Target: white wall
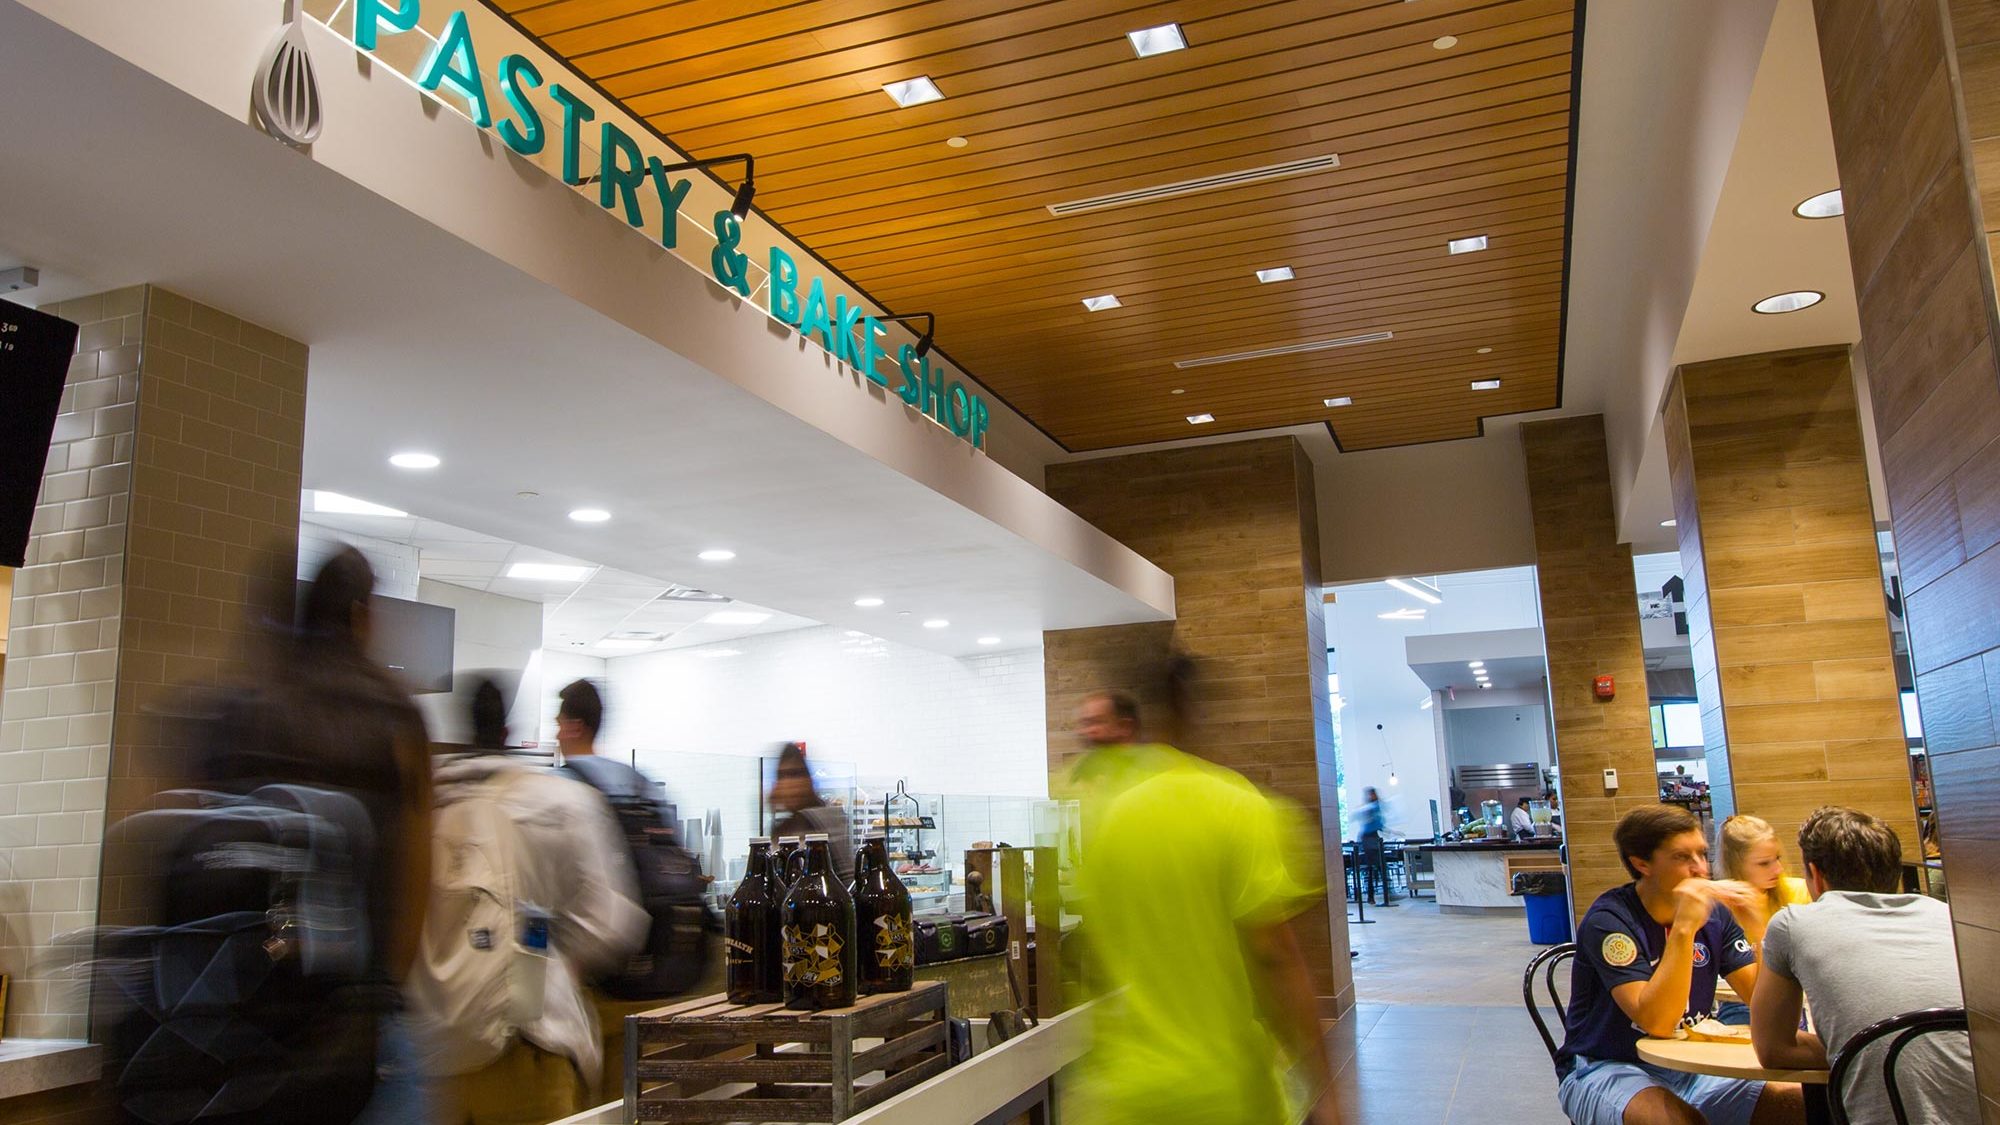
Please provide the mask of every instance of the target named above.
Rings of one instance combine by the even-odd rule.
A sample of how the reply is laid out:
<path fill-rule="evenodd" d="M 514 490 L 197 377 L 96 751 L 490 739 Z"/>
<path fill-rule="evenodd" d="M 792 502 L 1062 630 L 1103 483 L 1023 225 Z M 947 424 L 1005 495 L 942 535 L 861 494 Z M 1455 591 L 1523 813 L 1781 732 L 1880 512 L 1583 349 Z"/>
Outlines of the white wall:
<path fill-rule="evenodd" d="M 1545 768 L 1552 762 L 1547 732 L 1546 710 L 1539 706 L 1526 707 L 1449 708 L 1444 712 L 1449 765 L 1536 763 Z"/>
<path fill-rule="evenodd" d="M 377 594 L 408 600 L 418 600 L 419 574 L 419 553 L 416 547 L 333 529 L 303 521 L 300 526 L 299 554 L 297 577 L 302 581 L 310 581 L 324 563 L 344 547 L 352 545 L 367 558 L 375 572 Z"/>
<path fill-rule="evenodd" d="M 601 692 L 608 694 L 608 662 L 604 659 L 546 647 L 539 654 L 533 670 L 537 677 L 539 694 L 537 708 L 540 746 L 552 748 L 555 744 L 555 716 L 559 706 L 557 694 L 564 686 L 579 679 L 588 679 L 596 682 Z M 607 722 L 613 724 L 620 718 L 617 700 L 606 698 Z M 530 737 L 525 730 L 515 738 L 524 742 Z"/>
<path fill-rule="evenodd" d="M 607 719 L 599 748 L 620 758 L 636 747 L 642 769 L 651 755 L 676 751 L 759 758 L 787 739 L 805 740 L 814 756 L 826 761 L 852 762 L 863 779 L 907 777 L 913 792 L 1034 797 L 1047 796 L 1047 759 L 1042 651 L 1038 647 L 956 659 L 823 627 L 605 661 Z M 723 648 L 740 655 L 713 656 Z"/>
<path fill-rule="evenodd" d="M 508 723 L 513 740 L 533 738 L 539 715 L 535 700 L 540 688 L 538 677 L 531 677 L 542 645 L 543 606 L 535 603 L 430 580 L 421 580 L 417 589 L 417 601 L 454 609 L 453 667 L 455 687 L 464 672 L 488 672 L 511 697 Z M 462 743 L 471 740 L 469 697 L 457 691 L 416 696 L 433 740 Z"/>
<path fill-rule="evenodd" d="M 1420 706 L 1431 690 L 1408 667 L 1405 643 L 1409 636 L 1536 627 L 1541 623 L 1533 568 L 1519 567 L 1438 578 L 1444 600 L 1419 620 L 1381 620 L 1377 614 L 1422 604 L 1379 581 L 1333 587 L 1335 601 L 1327 606 L 1329 641 L 1335 648 L 1344 705 L 1339 714 L 1349 808 L 1358 807 L 1363 787 L 1376 786 L 1386 799 L 1391 832 L 1430 835 L 1429 800 L 1436 798 L 1443 810 L 1449 793 L 1441 775 L 1436 718 Z M 1387 763 L 1392 759 L 1400 784 L 1389 786 Z"/>

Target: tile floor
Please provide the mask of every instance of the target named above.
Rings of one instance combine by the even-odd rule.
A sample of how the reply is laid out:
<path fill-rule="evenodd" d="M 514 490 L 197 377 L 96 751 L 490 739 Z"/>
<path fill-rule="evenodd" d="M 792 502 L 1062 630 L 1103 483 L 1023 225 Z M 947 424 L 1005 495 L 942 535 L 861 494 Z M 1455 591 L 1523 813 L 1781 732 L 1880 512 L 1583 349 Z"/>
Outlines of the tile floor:
<path fill-rule="evenodd" d="M 1519 987 L 1524 966 L 1541 947 L 1528 942 L 1524 916 L 1444 916 L 1430 900 L 1400 900 L 1391 908 L 1370 907 L 1371 925 L 1350 925 L 1358 1007 L 1328 1031 L 1344 1125 L 1563 1125 L 1565 1120 L 1555 1101 L 1555 1079 L 1548 1054 L 1522 1006 Z"/>

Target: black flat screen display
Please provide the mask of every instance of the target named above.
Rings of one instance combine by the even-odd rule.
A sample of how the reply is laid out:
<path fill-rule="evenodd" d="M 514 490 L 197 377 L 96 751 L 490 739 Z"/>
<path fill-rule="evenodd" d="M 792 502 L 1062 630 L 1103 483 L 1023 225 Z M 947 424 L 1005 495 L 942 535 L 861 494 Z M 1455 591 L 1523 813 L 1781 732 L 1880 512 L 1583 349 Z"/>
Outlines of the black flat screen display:
<path fill-rule="evenodd" d="M 44 473 L 54 425 L 79 331 L 77 324 L 0 299 L 0 565 L 18 568 L 24 564 L 29 532 Z"/>

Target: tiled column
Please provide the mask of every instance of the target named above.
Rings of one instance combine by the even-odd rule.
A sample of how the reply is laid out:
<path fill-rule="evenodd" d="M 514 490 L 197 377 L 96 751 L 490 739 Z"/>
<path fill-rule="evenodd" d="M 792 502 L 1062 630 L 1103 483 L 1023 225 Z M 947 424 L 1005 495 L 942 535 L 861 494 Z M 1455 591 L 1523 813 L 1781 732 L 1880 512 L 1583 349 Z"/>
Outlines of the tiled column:
<path fill-rule="evenodd" d="M 11 871 L 0 870 L 0 969 L 14 976 L 5 1031 L 8 1036 L 76 1038 L 86 1033 L 82 996 L 55 988 L 39 965 L 53 935 L 100 921 L 100 852 L 106 824 L 187 776 L 165 716 L 182 712 L 193 689 L 216 684 L 241 651 L 247 605 L 289 605 L 270 577 L 290 578 L 297 539 L 306 350 L 302 345 L 155 287 L 140 287 L 62 303 L 49 311 L 82 324 L 24 568 L 15 575 L 0 725 L 0 849 Z M 102 920 L 121 921 L 123 874 L 103 869 Z"/>
<path fill-rule="evenodd" d="M 1536 544 L 1538 580 L 1569 866 L 1571 903 L 1579 918 L 1600 893 L 1630 880 L 1612 840 L 1612 829 L 1624 812 L 1659 801 L 1644 656 L 1630 546 L 1618 542 L 1602 416 L 1594 415 L 1525 424 L 1521 426 Z M 1594 696 L 1594 677 L 1607 674 L 1614 676 L 1615 696 L 1607 700 Z M 1603 770 L 1617 770 L 1618 789 L 1606 789 Z"/>
<path fill-rule="evenodd" d="M 1324 1016 L 1338 1016 L 1353 1005 L 1337 823 L 1322 823 L 1322 809 L 1337 809 L 1313 473 L 1297 443 L 1288 436 L 1050 466 L 1046 477 L 1050 495 L 1174 576 L 1178 617 L 1174 623 L 1063 631 L 1044 634 L 1051 773 L 1060 773 L 1082 749 L 1068 727 L 1076 706 L 1089 691 L 1120 687 L 1141 696 L 1151 723 L 1161 714 L 1158 686 L 1168 653 L 1177 649 L 1195 660 L 1200 670 L 1199 722 L 1189 731 L 1153 733 L 1238 771 L 1263 788 L 1302 807 L 1321 834 L 1319 862 L 1332 888 L 1328 909 L 1301 917 L 1302 943 L 1315 973 Z"/>
<path fill-rule="evenodd" d="M 1666 407 L 1667 446 L 1688 608 L 1690 641 L 1716 817 L 1749 811 L 1773 823 L 1792 869 L 1800 870 L 1795 828 L 1812 809 L 1832 803 L 1859 808 L 1885 819 L 1908 842 L 1917 840 L 1912 790 L 1861 429 L 1846 347 L 1730 358 L 1685 366 L 1676 372 Z"/>
<path fill-rule="evenodd" d="M 1931 758 L 1956 938 L 1986 1123 L 2000 1125 L 2000 977 L 1985 970 L 2000 959 L 2000 832 L 1991 813 L 2000 796 L 2000 559 L 2000 313 L 1994 302 L 1992 241 L 2000 229 L 2000 187 L 1992 158 L 2000 141 L 2000 103 L 1993 97 L 2000 50 L 2000 19 L 1984 0 L 1887 4 L 1866 0 L 1814 0 L 1869 381 L 1906 602 L 1917 688 Z"/>

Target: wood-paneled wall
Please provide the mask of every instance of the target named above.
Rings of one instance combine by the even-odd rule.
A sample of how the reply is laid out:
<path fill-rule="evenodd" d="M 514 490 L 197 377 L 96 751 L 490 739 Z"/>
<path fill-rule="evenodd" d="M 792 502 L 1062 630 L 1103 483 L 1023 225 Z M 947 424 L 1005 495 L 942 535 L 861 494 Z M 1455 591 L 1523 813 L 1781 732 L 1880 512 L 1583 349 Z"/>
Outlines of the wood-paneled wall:
<path fill-rule="evenodd" d="M 1995 15 L 1989 4 L 1939 0 L 1815 0 L 1867 367 L 1907 607 L 1918 691 L 1932 762 L 1966 1004 L 1970 1010 L 1984 1121 L 2000 1125 L 2000 977 L 1984 970 L 2000 958 L 2000 836 L 1990 812 L 2000 798 L 2000 737 L 1996 737 L 1996 696 L 2000 696 L 2000 523 L 2000 365 L 1994 356 L 2000 313 L 1995 304 L 1987 226 L 2000 209 L 1981 200 L 1994 185 L 1991 143 L 1975 146 L 1962 124 L 1953 79 L 1965 81 L 1964 112 L 1976 135 L 1985 136 L 1993 109 L 1987 77 Z"/>
<path fill-rule="evenodd" d="M 1301 807 L 1320 836 L 1322 862 L 1329 887 L 1341 887 L 1340 824 L 1322 824 L 1322 808 L 1335 808 L 1332 736 L 1312 468 L 1294 438 L 1282 437 L 1056 465 L 1047 474 L 1048 494 L 1174 576 L 1178 617 L 1173 623 L 1060 631 L 1044 634 L 1051 775 L 1061 773 L 1084 749 L 1069 728 L 1076 706 L 1091 691 L 1114 688 L 1135 692 L 1145 708 L 1148 733 L 1236 770 L 1264 789 Z M 1301 940 L 1314 971 L 1324 1016 L 1338 1016 L 1354 1004 L 1343 900 L 1335 891 L 1327 908 L 1301 917 Z M 1159 686 L 1169 654 L 1175 650 L 1193 658 L 1199 670 L 1196 719 L 1185 730 L 1169 728 Z"/>
<path fill-rule="evenodd" d="M 1533 518 L 1555 740 L 1569 858 L 1572 907 L 1579 917 L 1600 893 L 1630 880 L 1611 839 L 1619 816 L 1658 799 L 1645 668 L 1630 546 L 1618 542 L 1602 416 L 1595 415 L 1524 424 L 1521 428 Z M 1594 676 L 1613 675 L 1616 697 L 1602 701 L 1593 694 Z M 1619 789 L 1607 791 L 1601 773 L 1608 768 L 1619 772 Z"/>
<path fill-rule="evenodd" d="M 1686 366 L 1677 371 L 1666 403 L 1667 443 L 1695 669 L 1716 818 L 1740 810 L 1772 822 L 1793 871 L 1803 870 L 1796 848 L 1796 827 L 1812 809 L 1831 803 L 1859 808 L 1886 819 L 1912 848 L 1918 836 L 1857 401 L 1845 346 L 1730 358 Z"/>

